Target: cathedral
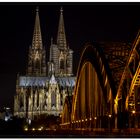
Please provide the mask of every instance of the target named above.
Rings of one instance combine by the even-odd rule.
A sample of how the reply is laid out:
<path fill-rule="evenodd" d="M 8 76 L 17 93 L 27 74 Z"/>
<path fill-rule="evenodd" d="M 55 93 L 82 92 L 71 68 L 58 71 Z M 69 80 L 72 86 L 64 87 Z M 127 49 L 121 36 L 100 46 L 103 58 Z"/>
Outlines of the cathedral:
<path fill-rule="evenodd" d="M 61 7 L 60 11 L 60 15 L 57 36 L 57 40 L 56 44 L 51 41 L 50 49 L 49 53 L 49 60 L 47 64 L 46 61 L 46 51 L 44 45 L 43 47 L 42 39 L 40 23 L 39 14 L 39 10 L 37 7 L 36 12 L 35 24 L 33 34 L 32 44 L 29 48 L 28 59 L 28 63 L 26 75 L 18 75 L 17 77 L 16 88 L 16 94 L 14 97 L 14 116 L 16 116 L 22 118 L 35 119 L 42 115 L 51 115 L 58 116 L 62 113 L 63 109 L 63 105 L 65 101 L 66 96 L 72 96 L 75 84 L 76 77 L 73 76 L 73 50 L 71 50 L 67 44 L 64 23 L 63 14 L 63 10 Z"/>

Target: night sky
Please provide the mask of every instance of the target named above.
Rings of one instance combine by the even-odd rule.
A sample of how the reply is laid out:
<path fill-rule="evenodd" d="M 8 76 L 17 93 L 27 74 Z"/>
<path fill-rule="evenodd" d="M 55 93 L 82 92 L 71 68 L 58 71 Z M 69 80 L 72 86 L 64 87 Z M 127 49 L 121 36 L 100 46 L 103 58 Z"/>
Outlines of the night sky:
<path fill-rule="evenodd" d="M 24 75 L 26 70 L 27 62 L 28 49 L 31 44 L 32 40 L 34 24 L 35 20 L 35 12 L 36 6 L 39 6 L 41 27 L 43 40 L 43 43 L 46 49 L 47 55 L 47 62 L 49 55 L 49 48 L 52 36 L 54 38 L 54 42 L 56 42 L 57 31 L 60 11 L 60 7 L 63 6 L 64 14 L 65 29 L 66 33 L 67 41 L 70 47 L 74 52 L 74 72 L 75 76 L 80 56 L 81 51 L 84 43 L 89 42 L 117 41 L 123 42 L 127 42 L 132 43 L 134 40 L 140 27 L 140 3 L 6 3 L 0 3 L 0 108 L 6 106 L 13 107 L 14 96 L 15 92 L 16 80 L 16 76 L 18 72 L 22 75 Z"/>

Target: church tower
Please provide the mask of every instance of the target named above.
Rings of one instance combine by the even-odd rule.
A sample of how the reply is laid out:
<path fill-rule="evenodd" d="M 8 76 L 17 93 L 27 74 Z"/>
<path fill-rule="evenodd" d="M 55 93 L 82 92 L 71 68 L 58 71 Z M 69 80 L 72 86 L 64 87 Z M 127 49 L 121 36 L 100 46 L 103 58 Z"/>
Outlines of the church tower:
<path fill-rule="evenodd" d="M 37 119 L 43 115 L 47 116 L 50 115 L 58 116 L 62 113 L 65 100 L 66 96 L 69 96 L 73 94 L 73 90 L 75 85 L 75 81 L 76 79 L 72 74 L 72 60 L 73 52 L 68 46 L 66 42 L 66 38 L 64 26 L 63 14 L 63 10 L 61 7 L 60 14 L 59 25 L 58 29 L 57 40 L 57 44 L 54 44 L 53 39 L 51 39 L 50 54 L 48 65 L 48 76 L 46 76 L 46 52 L 44 47 L 43 47 L 39 15 L 39 10 L 37 7 L 36 12 L 36 13 L 34 29 L 33 35 L 32 44 L 29 48 L 28 60 L 28 64 L 27 71 L 26 75 L 18 75 L 17 77 L 16 90 L 16 94 L 14 98 L 14 116 L 17 116 L 21 118 L 27 118 L 28 120 L 32 119 L 33 120 Z"/>
<path fill-rule="evenodd" d="M 73 51 L 70 49 L 69 48 L 66 41 L 66 37 L 64 23 L 63 13 L 63 9 L 61 7 L 60 11 L 60 15 L 58 28 L 57 37 L 57 44 L 54 44 L 52 40 L 51 42 L 50 51 L 50 59 L 48 65 L 49 69 L 48 71 L 48 75 L 55 74 L 55 76 L 72 76 L 73 74 L 72 68 L 73 58 Z M 52 68 L 53 66 L 53 70 L 52 72 Z"/>
<path fill-rule="evenodd" d="M 66 50 L 67 48 L 66 38 L 64 24 L 63 14 L 63 10 L 61 6 L 60 12 L 60 16 L 58 28 L 57 38 L 57 42 L 58 48 L 62 50 Z"/>
<path fill-rule="evenodd" d="M 28 62 L 27 75 L 32 76 L 46 76 L 46 52 L 44 47 L 43 46 L 41 32 L 40 23 L 39 14 L 39 10 L 40 9 L 36 8 L 36 16 L 34 30 L 32 42 L 32 47 L 31 45 L 29 49 Z"/>

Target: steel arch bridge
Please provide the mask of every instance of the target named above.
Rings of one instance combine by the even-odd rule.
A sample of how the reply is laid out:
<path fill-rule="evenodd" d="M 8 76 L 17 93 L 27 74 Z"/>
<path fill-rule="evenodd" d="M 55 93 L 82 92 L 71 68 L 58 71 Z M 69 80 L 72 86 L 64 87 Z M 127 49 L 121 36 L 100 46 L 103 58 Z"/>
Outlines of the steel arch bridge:
<path fill-rule="evenodd" d="M 118 111 L 124 112 L 122 111 L 126 110 L 130 112 L 134 113 L 136 112 L 137 104 L 139 103 L 138 98 L 139 98 L 137 94 L 137 90 L 140 86 L 140 31 L 139 31 L 137 36 L 133 44 L 125 67 L 121 78 L 120 83 L 118 88 L 117 93 L 115 100 L 115 106 L 114 104 L 115 113 L 117 114 Z M 137 100 L 136 98 L 137 95 Z"/>
<path fill-rule="evenodd" d="M 126 65 L 126 63 L 128 59 L 131 48 L 131 44 L 130 43 L 118 42 L 104 42 L 100 43 L 102 48 L 103 48 L 105 56 L 109 65 L 111 71 L 115 86 L 115 91 L 117 94 L 117 90 L 120 83 L 121 77 L 123 73 L 124 69 Z"/>
<path fill-rule="evenodd" d="M 66 111 L 68 111 L 68 105 L 65 105 L 64 110 L 62 117 L 62 122 L 64 123 L 60 124 L 64 127 L 71 124 L 71 127 L 74 128 L 97 127 L 95 128 L 108 127 L 104 121 L 104 118 L 108 120 L 108 117 L 111 118 L 113 113 L 114 96 L 113 91 L 113 86 L 111 76 L 111 74 L 109 70 L 109 66 L 103 54 L 103 52 L 101 48 L 96 44 L 95 45 L 87 44 L 85 47 L 81 56 L 77 74 L 77 79 L 73 97 L 71 115 L 71 120 L 65 119 L 64 119 L 67 115 L 65 114 L 70 114 Z"/>
<path fill-rule="evenodd" d="M 63 120 L 61 126 L 67 128 L 82 128 L 86 129 L 91 128 L 107 128 L 112 126 L 114 128 L 118 128 L 118 122 L 120 121 L 118 116 L 119 114 L 123 115 L 120 118 L 125 120 L 123 112 L 128 112 L 128 117 L 129 119 L 127 123 L 131 122 L 131 117 L 138 117 L 134 120 L 140 120 L 140 95 L 139 97 L 140 91 L 140 32 L 139 32 L 133 44 L 132 43 L 132 48 L 128 47 L 124 47 L 123 49 L 117 50 L 115 54 L 112 48 L 110 50 L 102 47 L 102 48 L 96 44 L 86 44 L 81 56 L 77 74 L 77 79 L 74 91 L 73 99 L 71 105 L 71 110 L 69 110 L 68 103 L 70 106 L 70 102 L 66 102 L 62 116 Z M 136 124 L 133 126 L 130 123 L 129 127 L 138 127 L 138 122 L 132 122 Z M 69 119 L 64 119 L 66 118 L 66 114 L 69 115 Z M 107 59 L 108 56 L 115 59 Z M 117 61 L 116 65 L 112 65 Z M 121 69 L 119 72 L 119 67 Z"/>
<path fill-rule="evenodd" d="M 64 107 L 63 108 L 62 119 L 62 123 L 65 128 L 70 128 L 71 116 L 71 112 L 72 108 L 71 110 L 72 105 L 71 107 L 72 101 L 72 97 L 74 96 L 67 96 L 65 100 Z"/>

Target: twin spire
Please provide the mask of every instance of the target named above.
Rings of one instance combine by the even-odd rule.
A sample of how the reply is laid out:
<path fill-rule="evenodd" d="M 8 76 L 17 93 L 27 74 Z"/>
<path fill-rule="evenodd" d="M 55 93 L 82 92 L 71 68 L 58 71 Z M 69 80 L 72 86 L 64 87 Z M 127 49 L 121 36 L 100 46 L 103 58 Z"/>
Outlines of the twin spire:
<path fill-rule="evenodd" d="M 63 13 L 63 9 L 61 6 L 60 12 L 60 16 L 58 29 L 57 40 L 57 44 L 60 49 L 63 49 L 67 47 L 66 38 L 64 24 Z"/>
<path fill-rule="evenodd" d="M 36 16 L 34 30 L 33 38 L 32 43 L 32 47 L 37 49 L 41 48 L 39 49 L 42 49 L 42 45 L 43 47 L 42 42 L 42 38 L 40 24 L 39 13 L 39 9 L 37 6 L 36 11 Z"/>
<path fill-rule="evenodd" d="M 38 49 L 40 49 L 38 48 L 42 49 L 42 38 L 40 24 L 39 13 L 39 9 L 37 6 L 36 11 L 36 16 L 34 30 L 33 38 L 32 43 L 32 47 Z M 61 6 L 60 12 L 60 16 L 58 28 L 57 40 L 57 44 L 60 49 L 63 49 L 67 47 L 66 38 L 64 24 L 63 13 L 63 9 Z"/>

